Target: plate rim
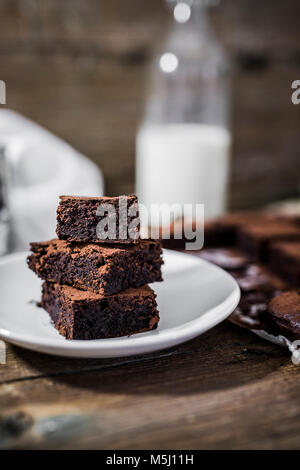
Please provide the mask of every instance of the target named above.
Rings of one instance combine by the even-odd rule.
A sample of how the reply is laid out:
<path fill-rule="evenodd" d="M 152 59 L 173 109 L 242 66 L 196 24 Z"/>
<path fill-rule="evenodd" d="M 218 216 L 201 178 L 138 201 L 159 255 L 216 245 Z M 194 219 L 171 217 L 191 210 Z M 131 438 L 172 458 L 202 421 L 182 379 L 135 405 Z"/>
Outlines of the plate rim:
<path fill-rule="evenodd" d="M 118 338 L 113 338 L 89 340 L 84 341 L 80 340 L 67 340 L 61 342 L 54 338 L 47 339 L 43 338 L 39 339 L 37 336 L 18 333 L 14 333 L 10 330 L 0 327 L 0 339 L 20 346 L 28 349 L 45 352 L 49 354 L 78 357 L 117 357 L 135 355 L 161 350 L 180 344 L 199 336 L 223 321 L 230 315 L 239 302 L 241 294 L 240 289 L 235 279 L 227 272 L 218 266 L 195 255 L 174 250 L 164 249 L 164 253 L 171 253 L 179 257 L 186 257 L 193 258 L 194 263 L 207 265 L 226 276 L 232 283 L 233 287 L 232 291 L 224 301 L 208 310 L 200 316 L 192 320 L 172 328 L 168 328 L 162 331 L 156 330 L 154 335 L 149 335 L 149 332 L 142 333 L 121 338 L 131 338 L 130 342 L 123 341 Z M 28 252 L 23 251 L 6 255 L 0 258 L 0 266 L 27 257 Z M 119 352 L 114 354 L 117 349 Z"/>

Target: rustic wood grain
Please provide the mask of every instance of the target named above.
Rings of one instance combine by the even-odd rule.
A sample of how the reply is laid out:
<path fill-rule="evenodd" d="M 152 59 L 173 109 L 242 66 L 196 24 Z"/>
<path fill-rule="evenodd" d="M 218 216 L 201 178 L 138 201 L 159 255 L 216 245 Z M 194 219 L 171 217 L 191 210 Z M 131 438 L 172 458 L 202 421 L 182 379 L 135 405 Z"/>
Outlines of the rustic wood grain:
<path fill-rule="evenodd" d="M 249 332 L 225 322 L 201 337 L 175 348 L 149 355 L 110 360 L 73 360 L 42 355 L 10 346 L 7 366 L 1 366 L 0 389 L 0 405 L 2 410 L 0 422 L 0 441 L 3 448 L 77 448 L 136 449 L 249 448 L 299 448 L 300 441 L 299 368 L 292 365 L 289 355 L 285 350 L 267 343 Z"/>

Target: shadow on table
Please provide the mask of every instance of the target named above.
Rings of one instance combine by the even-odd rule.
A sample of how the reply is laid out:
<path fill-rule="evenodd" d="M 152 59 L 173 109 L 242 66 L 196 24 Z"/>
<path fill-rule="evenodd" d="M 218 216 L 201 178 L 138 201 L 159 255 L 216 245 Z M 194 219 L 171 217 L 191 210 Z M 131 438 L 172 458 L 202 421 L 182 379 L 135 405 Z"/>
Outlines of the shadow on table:
<path fill-rule="evenodd" d="M 86 389 L 101 393 L 136 394 L 160 394 L 183 395 L 237 387 L 261 379 L 291 360 L 286 350 L 262 340 L 252 333 L 237 327 L 228 322 L 224 322 L 198 338 L 173 348 L 146 355 L 109 359 L 84 359 L 64 358 L 37 353 L 14 347 L 16 358 L 25 363 L 30 375 L 24 379 L 36 380 L 43 377 L 52 377 L 56 383 L 60 383 L 79 389 Z"/>

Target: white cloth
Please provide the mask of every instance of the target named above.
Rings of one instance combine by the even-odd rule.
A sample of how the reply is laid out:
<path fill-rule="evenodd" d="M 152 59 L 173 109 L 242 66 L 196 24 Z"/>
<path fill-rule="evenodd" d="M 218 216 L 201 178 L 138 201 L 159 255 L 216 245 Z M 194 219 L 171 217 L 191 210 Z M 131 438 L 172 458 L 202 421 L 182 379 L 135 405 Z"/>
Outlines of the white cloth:
<path fill-rule="evenodd" d="M 8 194 L 12 232 L 12 245 L 13 251 L 28 249 L 28 241 L 35 241 L 46 240 L 55 236 L 56 216 L 56 210 L 58 202 L 58 196 L 64 194 L 71 195 L 102 196 L 104 188 L 102 173 L 93 163 L 62 140 L 33 122 L 10 110 L 0 109 L 0 146 L 5 146 L 5 153 L 8 169 Z"/>

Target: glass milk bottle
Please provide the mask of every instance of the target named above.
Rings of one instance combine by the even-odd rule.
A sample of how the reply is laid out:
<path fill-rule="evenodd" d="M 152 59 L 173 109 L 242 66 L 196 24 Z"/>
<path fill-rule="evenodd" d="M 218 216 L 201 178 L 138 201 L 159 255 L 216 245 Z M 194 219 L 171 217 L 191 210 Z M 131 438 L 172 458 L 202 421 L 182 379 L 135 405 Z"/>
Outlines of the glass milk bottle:
<path fill-rule="evenodd" d="M 168 0 L 173 12 L 174 21 L 160 54 L 156 57 L 152 70 L 150 93 L 147 101 L 144 119 L 137 133 L 136 146 L 136 190 L 141 202 L 149 209 L 151 204 L 194 204 L 204 204 L 204 212 L 206 220 L 219 215 L 226 209 L 226 191 L 228 178 L 231 137 L 229 129 L 229 78 L 227 61 L 221 47 L 210 27 L 206 8 L 213 0 L 175 1 Z"/>

